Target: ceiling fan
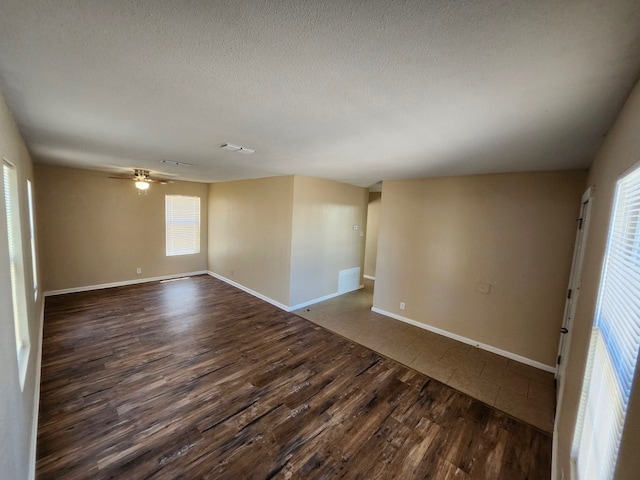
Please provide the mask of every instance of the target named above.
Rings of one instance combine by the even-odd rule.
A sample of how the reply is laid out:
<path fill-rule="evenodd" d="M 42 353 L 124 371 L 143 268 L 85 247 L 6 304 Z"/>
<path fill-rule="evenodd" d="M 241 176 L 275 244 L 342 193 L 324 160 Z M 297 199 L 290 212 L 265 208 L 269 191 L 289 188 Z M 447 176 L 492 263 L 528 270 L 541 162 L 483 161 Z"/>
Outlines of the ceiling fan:
<path fill-rule="evenodd" d="M 134 169 L 134 173 L 133 176 L 129 175 L 113 175 L 108 178 L 128 180 L 133 180 L 137 189 L 142 190 L 147 190 L 151 183 L 164 184 L 172 183 L 172 181 L 163 179 L 151 178 L 149 170 L 139 169 Z"/>

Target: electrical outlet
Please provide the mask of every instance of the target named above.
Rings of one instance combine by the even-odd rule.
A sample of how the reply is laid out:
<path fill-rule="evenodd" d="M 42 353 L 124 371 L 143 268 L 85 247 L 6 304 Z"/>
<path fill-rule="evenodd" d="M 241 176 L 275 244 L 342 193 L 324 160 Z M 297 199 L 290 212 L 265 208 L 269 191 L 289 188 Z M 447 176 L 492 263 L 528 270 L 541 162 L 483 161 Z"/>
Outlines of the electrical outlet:
<path fill-rule="evenodd" d="M 136 272 L 137 274 L 141 274 L 142 273 L 142 269 L 141 267 L 137 267 Z"/>
<path fill-rule="evenodd" d="M 406 305 L 404 301 L 401 301 L 400 304 L 400 308 L 401 310 L 405 310 Z"/>

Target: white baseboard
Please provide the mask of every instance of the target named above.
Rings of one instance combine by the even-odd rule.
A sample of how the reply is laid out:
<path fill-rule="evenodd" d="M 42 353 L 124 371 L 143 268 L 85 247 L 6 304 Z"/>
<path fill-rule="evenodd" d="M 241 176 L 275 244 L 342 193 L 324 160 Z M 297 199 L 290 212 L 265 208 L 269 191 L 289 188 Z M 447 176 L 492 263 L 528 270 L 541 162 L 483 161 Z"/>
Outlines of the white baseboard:
<path fill-rule="evenodd" d="M 289 311 L 293 311 L 324 301 L 355 291 L 359 290 L 364 288 L 364 285 L 359 285 L 357 288 L 343 292 L 337 292 L 321 297 L 314 299 L 295 305 L 291 307 L 288 307 Z"/>
<path fill-rule="evenodd" d="M 209 275 L 250 294 L 279 308 L 288 312 L 290 311 L 289 307 L 273 299 L 231 280 L 223 276 L 211 271 L 206 271 Z"/>
<path fill-rule="evenodd" d="M 374 307 L 371 307 L 372 311 L 409 324 L 453 339 L 502 356 L 527 365 L 555 374 L 555 367 L 550 366 L 534 360 L 488 345 L 460 335 L 435 327 Z"/>
<path fill-rule="evenodd" d="M 363 276 L 365 279 L 374 280 L 375 282 L 375 276 L 372 276 L 364 274 Z"/>
<path fill-rule="evenodd" d="M 139 279 L 135 279 L 117 282 L 79 287 L 48 291 L 44 292 L 44 297 L 49 296 L 88 291 L 101 289 L 145 283 L 170 279 L 206 274 L 209 272 L 205 271 L 196 271 L 194 272 L 188 272 L 154 277 L 150 277 Z"/>
<path fill-rule="evenodd" d="M 348 291 L 349 292 L 334 293 L 321 297 L 302 303 L 292 306 L 288 306 L 238 283 L 212 271 L 206 272 L 211 276 L 220 280 L 241 290 L 273 305 L 287 312 L 291 312 L 310 305 L 317 303 L 354 291 L 364 288 L 364 285 L 360 285 L 358 288 Z"/>
<path fill-rule="evenodd" d="M 43 337 L 44 313 L 44 299 L 42 299 L 40 312 L 39 323 L 40 321 L 35 368 L 34 403 L 32 417 L 32 433 L 30 447 L 29 480 L 35 480 L 36 474 L 36 455 L 39 409 L 40 397 L 41 369 L 42 361 Z"/>

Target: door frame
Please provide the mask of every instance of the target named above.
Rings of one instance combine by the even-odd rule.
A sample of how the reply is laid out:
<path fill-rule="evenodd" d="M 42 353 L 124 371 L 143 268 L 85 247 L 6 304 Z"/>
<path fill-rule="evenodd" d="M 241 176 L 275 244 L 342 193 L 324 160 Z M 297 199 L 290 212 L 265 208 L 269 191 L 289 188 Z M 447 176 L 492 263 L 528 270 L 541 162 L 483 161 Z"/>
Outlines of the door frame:
<path fill-rule="evenodd" d="M 580 214 L 577 230 L 566 301 L 562 324 L 562 328 L 567 329 L 566 333 L 561 333 L 559 342 L 558 351 L 559 365 L 557 362 L 555 378 L 557 383 L 557 406 L 555 414 L 552 444 L 552 480 L 556 479 L 557 461 L 557 431 L 559 415 L 564 395 L 564 378 L 566 367 L 566 361 L 570 347 L 573 322 L 581 286 L 583 264 L 593 203 L 594 186 L 590 186 L 583 194 L 581 198 Z M 572 293 L 569 299 L 569 289 Z"/>
<path fill-rule="evenodd" d="M 581 286 L 583 262 L 592 206 L 592 197 L 593 187 L 589 187 L 582 196 L 575 241 L 573 254 L 572 265 L 569 280 L 558 349 L 555 378 L 557 382 L 558 390 L 560 394 L 562 390 L 562 381 L 566 367 L 566 362 L 562 357 L 566 360 L 567 351 L 570 343 L 572 327 Z"/>

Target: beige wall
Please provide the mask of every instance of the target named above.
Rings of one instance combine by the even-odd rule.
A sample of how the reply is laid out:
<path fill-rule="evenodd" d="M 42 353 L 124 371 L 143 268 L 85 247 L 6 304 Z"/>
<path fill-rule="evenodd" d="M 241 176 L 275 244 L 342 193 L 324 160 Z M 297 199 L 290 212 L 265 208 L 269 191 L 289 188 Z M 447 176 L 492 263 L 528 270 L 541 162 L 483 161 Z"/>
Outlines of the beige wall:
<path fill-rule="evenodd" d="M 4 201 L 4 187 L 0 186 L 2 205 L 0 209 L 0 404 L 0 478 L 13 479 L 29 479 L 29 472 L 32 467 L 31 462 L 35 457 L 34 445 L 35 409 L 39 389 L 36 383 L 39 378 L 39 362 L 42 298 L 41 291 L 38 291 L 36 302 L 32 295 L 27 295 L 27 303 L 29 335 L 31 346 L 24 388 L 21 392 L 18 374 L 11 295 L 11 288 L 8 259 L 7 228 Z M 0 94 L 0 155 L 16 167 L 19 184 L 19 205 L 21 213 L 22 247 L 24 257 L 26 292 L 33 292 L 32 260 L 29 239 L 29 227 L 26 188 L 26 179 L 33 180 L 31 159 L 3 98 Z"/>
<path fill-rule="evenodd" d="M 211 271 L 285 305 L 289 303 L 289 290 L 291 251 L 291 233 L 293 186 L 293 176 L 260 179 L 218 183 L 209 185 L 209 253 L 208 264 Z"/>
<path fill-rule="evenodd" d="M 193 182 L 177 182 L 165 185 L 153 184 L 146 194 L 139 195 L 132 181 L 110 179 L 109 173 L 36 164 L 36 202 L 39 215 L 38 228 L 40 239 L 41 266 L 44 290 L 50 291 L 207 270 L 207 185 Z M 201 197 L 201 248 L 199 254 L 167 257 L 165 253 L 165 194 L 193 195 Z M 136 267 L 142 267 L 142 274 L 136 274 Z"/>
<path fill-rule="evenodd" d="M 381 212 L 374 306 L 378 308 L 550 366 L 554 366 L 569 274 L 578 212 L 585 179 L 585 171 L 566 172 L 498 174 L 384 182 Z M 476 291 L 477 281 L 492 285 L 488 295 Z M 400 301 L 406 302 L 406 311 L 399 310 Z"/>
<path fill-rule="evenodd" d="M 558 409 L 557 435 L 558 445 L 558 473 L 562 469 L 568 479 L 571 446 L 590 335 L 594 316 L 600 277 L 616 181 L 621 173 L 640 161 L 640 84 L 638 84 L 627 101 L 614 126 L 609 133 L 589 172 L 587 184 L 595 186 L 591 217 L 591 223 L 587 236 L 583 269 L 581 292 L 578 301 L 567 360 L 563 400 Z M 640 375 L 637 369 L 620 450 L 616 480 L 637 479 L 640 475 L 640 457 L 637 452 L 640 441 Z"/>
<path fill-rule="evenodd" d="M 291 290 L 289 306 L 294 306 L 338 292 L 338 277 L 341 270 L 359 267 L 362 280 L 365 236 L 363 234 L 366 222 L 368 190 L 362 188 L 327 180 L 300 176 L 294 177 L 293 213 L 291 251 Z M 354 224 L 358 226 L 358 230 L 353 229 Z"/>
<path fill-rule="evenodd" d="M 378 243 L 379 221 L 381 198 L 381 192 L 371 192 L 369 195 L 367 219 L 365 253 L 364 270 L 364 274 L 371 277 L 375 277 L 376 273 L 376 264 Z"/>

